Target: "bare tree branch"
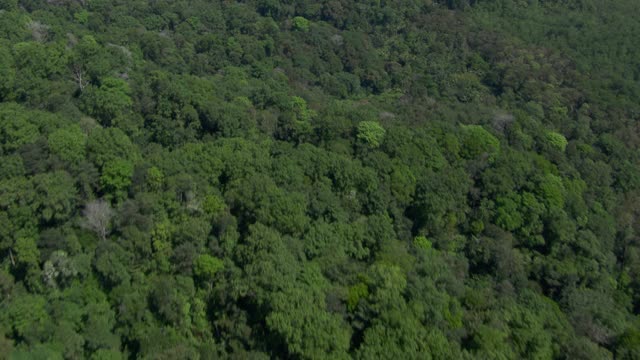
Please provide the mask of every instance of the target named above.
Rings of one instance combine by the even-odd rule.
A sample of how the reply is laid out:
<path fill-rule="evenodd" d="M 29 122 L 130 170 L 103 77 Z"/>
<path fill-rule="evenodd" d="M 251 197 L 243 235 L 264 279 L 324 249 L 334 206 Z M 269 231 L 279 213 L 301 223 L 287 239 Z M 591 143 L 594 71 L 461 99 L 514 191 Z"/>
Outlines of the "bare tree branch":
<path fill-rule="evenodd" d="M 88 203 L 85 207 L 83 214 L 85 218 L 83 226 L 95 232 L 102 240 L 106 240 L 106 238 L 110 229 L 110 222 L 113 216 L 113 211 L 109 203 L 101 199 Z"/>
<path fill-rule="evenodd" d="M 73 78 L 78 85 L 81 91 L 85 90 L 84 89 L 88 84 L 88 80 L 84 79 L 83 80 L 84 71 L 81 65 L 77 64 L 74 64 L 72 70 L 72 74 Z"/>

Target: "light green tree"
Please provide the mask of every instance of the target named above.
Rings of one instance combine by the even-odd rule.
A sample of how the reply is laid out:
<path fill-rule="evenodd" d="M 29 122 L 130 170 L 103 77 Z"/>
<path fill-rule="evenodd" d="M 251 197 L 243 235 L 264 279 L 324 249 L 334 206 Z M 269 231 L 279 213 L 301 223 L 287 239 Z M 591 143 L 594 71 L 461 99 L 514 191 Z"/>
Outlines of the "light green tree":
<path fill-rule="evenodd" d="M 493 161 L 499 153 L 500 147 L 500 142 L 496 137 L 479 125 L 464 125 L 462 128 L 462 148 L 461 155 L 467 159 L 476 159 L 481 156 L 486 157 L 488 161 Z"/>
<path fill-rule="evenodd" d="M 545 136 L 545 139 L 549 146 L 559 151 L 564 152 L 568 144 L 568 142 L 566 138 L 561 134 L 553 131 L 548 131 Z"/>
<path fill-rule="evenodd" d="M 203 279 L 210 280 L 214 277 L 216 273 L 224 268 L 224 263 L 219 259 L 213 256 L 206 254 L 202 254 L 196 258 L 194 266 L 194 271 L 195 275 Z"/>
<path fill-rule="evenodd" d="M 377 148 L 381 145 L 384 138 L 386 132 L 384 128 L 378 123 L 374 121 L 363 121 L 358 124 L 357 131 L 357 139 L 363 143 L 373 148 Z"/>
<path fill-rule="evenodd" d="M 131 185 L 134 166 L 130 161 L 123 159 L 115 159 L 105 163 L 100 179 L 101 184 L 106 191 L 117 199 L 125 198 L 127 189 Z"/>
<path fill-rule="evenodd" d="M 299 16 L 297 16 L 293 18 L 292 23 L 294 29 L 300 31 L 304 32 L 308 32 L 310 27 L 310 22 L 306 18 Z"/>

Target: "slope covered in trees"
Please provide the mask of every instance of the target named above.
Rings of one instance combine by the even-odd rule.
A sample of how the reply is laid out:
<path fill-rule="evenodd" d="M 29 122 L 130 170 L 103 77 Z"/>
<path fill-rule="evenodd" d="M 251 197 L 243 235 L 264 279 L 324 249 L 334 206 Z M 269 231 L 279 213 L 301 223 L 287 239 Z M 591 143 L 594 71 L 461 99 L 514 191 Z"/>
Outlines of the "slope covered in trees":
<path fill-rule="evenodd" d="M 244 358 L 341 359 L 640 359 L 640 103 L 640 27 L 637 1 L 400 0 L 394 1 L 230 1 L 0 0 L 0 353 L 14 359 L 181 359 Z"/>

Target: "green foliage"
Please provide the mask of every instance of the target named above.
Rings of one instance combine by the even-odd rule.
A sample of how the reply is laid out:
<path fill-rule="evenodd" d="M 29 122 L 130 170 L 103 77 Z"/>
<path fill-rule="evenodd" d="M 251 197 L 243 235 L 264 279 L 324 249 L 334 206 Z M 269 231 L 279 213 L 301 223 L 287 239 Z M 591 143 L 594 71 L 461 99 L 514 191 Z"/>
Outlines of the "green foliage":
<path fill-rule="evenodd" d="M 553 207 L 561 208 L 564 206 L 565 200 L 565 190 L 564 186 L 560 177 L 552 174 L 547 174 L 542 180 L 539 185 L 539 189 L 542 200 L 548 207 L 555 206 Z"/>
<path fill-rule="evenodd" d="M 124 159 L 115 159 L 105 163 L 102 172 L 100 179 L 102 187 L 110 194 L 114 196 L 116 199 L 120 199 L 126 196 L 128 187 L 131 185 L 134 168 L 132 163 Z"/>
<path fill-rule="evenodd" d="M 64 54 L 57 53 L 59 49 L 52 46 L 48 46 L 40 42 L 30 42 L 21 42 L 14 45 L 13 49 L 16 66 L 19 70 L 21 76 L 17 78 L 24 81 L 33 81 L 62 73 L 65 60 Z M 29 91 L 27 86 L 32 84 L 16 84 L 24 86 L 20 90 L 25 91 Z"/>
<path fill-rule="evenodd" d="M 481 325 L 473 335 L 471 343 L 471 347 L 476 356 L 488 359 L 495 359 L 495 360 L 516 358 L 512 349 L 506 346 L 508 333 L 486 325 Z"/>
<path fill-rule="evenodd" d="M 0 357 L 35 359 L 198 359 L 203 358 L 386 359 L 638 359 L 638 311 L 640 304 L 640 157 L 638 136 L 640 32 L 635 1 L 322 1 L 166 2 L 0 0 L 0 353 Z"/>
<path fill-rule="evenodd" d="M 40 254 L 36 244 L 34 240 L 30 238 L 21 237 L 16 240 L 14 246 L 14 250 L 16 253 L 16 258 L 18 262 L 24 264 L 28 266 L 38 266 L 40 259 Z"/>
<path fill-rule="evenodd" d="M 18 1 L 16 0 L 2 0 L 0 3 L 0 10 L 10 11 L 16 9 Z"/>
<path fill-rule="evenodd" d="M 206 279 L 212 279 L 218 271 L 222 270 L 224 267 L 222 260 L 212 256 L 205 254 L 201 254 L 203 255 L 198 256 L 195 262 L 194 274 L 199 277 Z"/>
<path fill-rule="evenodd" d="M 524 221 L 522 216 L 519 212 L 519 205 L 520 197 L 515 194 L 515 198 L 503 197 L 499 197 L 496 201 L 497 208 L 496 213 L 496 224 L 508 231 L 513 231 L 522 227 Z"/>
<path fill-rule="evenodd" d="M 618 341 L 616 348 L 616 358 L 623 359 L 632 359 L 637 358 L 640 354 L 640 332 L 636 329 L 629 329 L 624 333 Z"/>
<path fill-rule="evenodd" d="M 12 90 L 13 90 L 16 73 L 13 58 L 9 49 L 5 47 L 0 47 L 0 85 L 0 100 L 7 101 L 11 96 Z M 10 3 L 14 0 L 3 0 Z M 4 5 L 0 2 L 0 9 Z"/>
<path fill-rule="evenodd" d="M 74 13 L 74 18 L 78 23 L 82 24 L 86 24 L 89 20 L 89 12 L 85 10 L 81 10 Z"/>
<path fill-rule="evenodd" d="M 48 144 L 51 152 L 59 156 L 63 160 L 71 163 L 76 164 L 85 159 L 86 134 L 84 134 L 79 126 L 76 125 L 65 128 L 59 129 L 51 133 L 48 138 Z"/>
<path fill-rule="evenodd" d="M 226 206 L 225 202 L 218 196 L 211 194 L 206 197 L 203 206 L 203 211 L 210 216 L 214 217 L 221 214 L 225 210 Z"/>
<path fill-rule="evenodd" d="M 10 104 L 3 104 L 0 108 L 0 138 L 2 141 L 2 149 L 5 151 L 15 151 L 23 145 L 35 142 L 39 135 L 38 127 L 27 119 L 29 116 L 20 105 L 8 103 Z"/>
<path fill-rule="evenodd" d="M 147 184 L 150 190 L 157 191 L 161 190 L 164 182 L 164 175 L 160 169 L 154 166 L 155 167 L 150 167 L 147 171 Z"/>
<path fill-rule="evenodd" d="M 396 167 L 391 174 L 390 183 L 392 194 L 399 202 L 407 204 L 411 202 L 416 189 L 417 181 L 410 168 L 401 165 Z"/>
<path fill-rule="evenodd" d="M 295 30 L 298 30 L 304 32 L 308 32 L 310 27 L 310 23 L 309 20 L 305 19 L 306 18 L 299 16 L 297 16 L 292 19 L 292 25 Z"/>
<path fill-rule="evenodd" d="M 306 358 L 335 358 L 339 359 L 348 358 L 347 351 L 349 347 L 348 340 L 350 336 L 350 332 L 340 317 L 325 311 L 320 290 L 321 283 L 308 283 L 308 288 L 295 288 L 273 294 L 271 302 L 273 309 L 266 319 L 267 327 L 283 338 L 287 347 L 288 353 Z M 319 273 L 306 276 L 321 276 Z"/>
<path fill-rule="evenodd" d="M 473 73 L 454 74 L 446 91 L 452 96 L 455 96 L 458 100 L 465 103 L 468 102 L 473 102 L 479 100 L 483 92 L 486 91 L 477 75 Z"/>
<path fill-rule="evenodd" d="M 481 126 L 477 125 L 466 125 L 462 127 L 462 144 L 461 155 L 467 159 L 474 159 L 483 158 L 489 161 L 493 161 L 499 153 L 500 147 L 500 143 L 498 139 Z"/>
<path fill-rule="evenodd" d="M 408 321 L 400 322 L 391 326 L 376 325 L 368 329 L 365 333 L 364 341 L 357 353 L 356 358 L 361 359 L 379 358 L 380 359 L 393 359 L 399 356 L 408 359 L 455 359 L 460 358 L 460 354 L 448 342 L 444 335 L 436 330 L 430 332 L 414 321 Z"/>
<path fill-rule="evenodd" d="M 432 243 L 424 236 L 418 236 L 414 238 L 413 242 L 416 247 L 422 250 L 430 250 L 432 247 Z"/>
<path fill-rule="evenodd" d="M 299 142 L 306 140 L 310 137 L 313 130 L 312 125 L 312 120 L 316 115 L 315 111 L 308 109 L 306 101 L 302 98 L 294 95 L 282 103 L 284 113 L 279 117 L 278 128 L 276 131 L 276 135 L 280 138 L 287 140 L 293 140 Z"/>
<path fill-rule="evenodd" d="M 347 309 L 350 311 L 354 311 L 359 303 L 361 299 L 366 299 L 369 294 L 367 285 L 363 283 L 359 283 L 349 288 L 347 302 Z"/>
<path fill-rule="evenodd" d="M 131 161 L 136 161 L 139 157 L 138 151 L 136 147 L 125 133 L 119 129 L 115 128 L 96 128 L 90 134 L 87 143 L 88 158 L 92 160 L 95 165 L 102 168 L 107 162 L 119 159 L 125 159 Z"/>
<path fill-rule="evenodd" d="M 81 96 L 83 108 L 87 113 L 100 119 L 103 125 L 111 125 L 117 117 L 122 116 L 129 108 L 133 104 L 130 95 L 131 91 L 127 82 L 122 79 L 109 77 L 102 80 L 99 87 L 88 87 Z"/>
<path fill-rule="evenodd" d="M 556 132 L 550 131 L 546 133 L 545 140 L 548 142 L 549 146 L 559 151 L 564 152 L 568 144 L 568 142 L 566 138 L 561 134 Z"/>
<path fill-rule="evenodd" d="M 11 301 L 6 308 L 6 312 L 3 317 L 16 333 L 20 336 L 35 341 L 42 332 L 47 324 L 49 318 L 45 308 L 46 302 L 44 297 L 36 295 L 26 294 L 20 297 L 19 301 Z"/>
<path fill-rule="evenodd" d="M 386 131 L 381 125 L 376 122 L 372 121 L 363 121 L 358 124 L 357 133 L 357 139 L 362 142 L 373 148 L 376 148 L 380 146 L 384 138 Z"/>
<path fill-rule="evenodd" d="M 40 215 L 42 220 L 46 222 L 60 222 L 66 220 L 73 214 L 76 209 L 77 192 L 74 181 L 70 174 L 64 171 L 53 172 L 35 175 L 32 179 L 37 198 L 35 204 L 36 210 Z"/>

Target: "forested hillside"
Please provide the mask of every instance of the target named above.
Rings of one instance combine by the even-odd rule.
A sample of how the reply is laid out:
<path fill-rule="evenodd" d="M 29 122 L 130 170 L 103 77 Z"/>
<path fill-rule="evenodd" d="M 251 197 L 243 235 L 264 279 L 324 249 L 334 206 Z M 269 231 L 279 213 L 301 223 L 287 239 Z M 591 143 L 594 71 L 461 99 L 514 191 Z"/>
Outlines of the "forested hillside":
<path fill-rule="evenodd" d="M 0 0 L 0 358 L 21 359 L 598 359 L 640 359 L 640 5 L 637 0 L 296 0 L 207 1 L 203 0 Z"/>

